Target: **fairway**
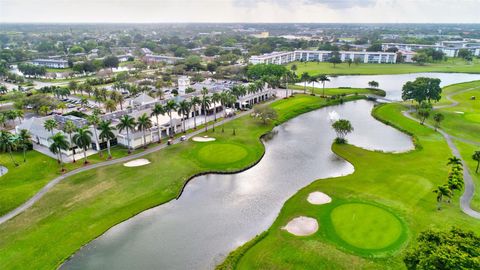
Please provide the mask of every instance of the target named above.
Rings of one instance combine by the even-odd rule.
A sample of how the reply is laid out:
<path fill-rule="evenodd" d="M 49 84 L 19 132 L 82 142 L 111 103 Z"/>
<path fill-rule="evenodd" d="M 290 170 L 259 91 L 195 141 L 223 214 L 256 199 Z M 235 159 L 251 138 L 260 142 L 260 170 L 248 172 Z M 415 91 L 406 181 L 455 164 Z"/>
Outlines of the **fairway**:
<path fill-rule="evenodd" d="M 420 65 L 411 63 L 393 64 L 375 64 L 371 63 L 367 64 L 363 63 L 358 65 L 353 64 L 349 66 L 347 63 L 338 64 L 334 67 L 331 63 L 323 62 L 294 62 L 287 65 L 288 68 L 295 64 L 297 67 L 296 74 L 301 74 L 305 72 L 312 76 L 313 75 L 325 74 L 330 75 L 369 75 L 392 74 L 399 74 L 425 72 L 436 72 L 459 73 L 480 73 L 480 61 L 476 58 L 470 63 L 461 59 L 451 58 L 447 61 L 439 62 Z"/>
<path fill-rule="evenodd" d="M 371 250 L 383 249 L 395 244 L 402 234 L 403 227 L 399 219 L 390 212 L 379 207 L 364 203 L 347 203 L 336 207 L 330 213 L 331 220 L 335 233 L 345 242 L 357 248 Z"/>
<path fill-rule="evenodd" d="M 239 161 L 243 159 L 248 155 L 248 151 L 246 148 L 239 145 L 223 143 L 216 143 L 212 144 L 209 144 L 202 147 L 197 153 L 198 159 L 206 163 L 211 164 L 226 164 L 235 162 Z"/>

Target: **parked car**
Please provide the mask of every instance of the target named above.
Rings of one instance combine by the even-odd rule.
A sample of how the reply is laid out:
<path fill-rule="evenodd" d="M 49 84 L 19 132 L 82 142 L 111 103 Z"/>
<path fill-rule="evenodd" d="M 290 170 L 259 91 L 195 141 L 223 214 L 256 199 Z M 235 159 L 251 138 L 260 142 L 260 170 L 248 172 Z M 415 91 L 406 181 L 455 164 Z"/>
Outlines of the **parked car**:
<path fill-rule="evenodd" d="M 169 139 L 167 142 L 167 145 L 172 145 L 173 143 L 173 139 Z"/>
<path fill-rule="evenodd" d="M 184 135 L 183 135 L 180 137 L 180 141 L 185 141 L 186 140 L 186 136 Z"/>

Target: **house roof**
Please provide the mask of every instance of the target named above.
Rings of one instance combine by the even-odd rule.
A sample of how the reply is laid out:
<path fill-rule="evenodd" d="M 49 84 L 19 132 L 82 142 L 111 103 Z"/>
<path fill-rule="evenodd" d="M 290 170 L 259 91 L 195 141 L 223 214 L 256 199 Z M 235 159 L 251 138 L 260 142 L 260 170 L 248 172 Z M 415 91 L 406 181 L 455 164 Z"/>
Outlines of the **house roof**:
<path fill-rule="evenodd" d="M 132 100 L 133 103 L 136 104 L 142 105 L 143 104 L 155 101 L 155 99 L 144 93 L 142 93 L 137 97 Z"/>

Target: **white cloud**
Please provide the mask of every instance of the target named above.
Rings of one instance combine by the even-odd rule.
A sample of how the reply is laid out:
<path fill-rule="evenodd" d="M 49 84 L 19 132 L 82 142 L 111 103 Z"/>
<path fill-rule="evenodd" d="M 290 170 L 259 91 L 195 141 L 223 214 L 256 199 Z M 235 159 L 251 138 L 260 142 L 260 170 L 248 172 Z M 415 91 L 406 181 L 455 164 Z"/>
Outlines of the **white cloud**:
<path fill-rule="evenodd" d="M 454 2 L 450 0 L 298 0 L 294 1 L 290 0 L 84 0 L 80 1 L 60 0 L 0 0 L 0 21 L 7 22 L 387 22 L 391 23 L 402 22 L 449 23 L 480 23 L 480 17 L 478 11 L 480 0 L 458 0 Z"/>

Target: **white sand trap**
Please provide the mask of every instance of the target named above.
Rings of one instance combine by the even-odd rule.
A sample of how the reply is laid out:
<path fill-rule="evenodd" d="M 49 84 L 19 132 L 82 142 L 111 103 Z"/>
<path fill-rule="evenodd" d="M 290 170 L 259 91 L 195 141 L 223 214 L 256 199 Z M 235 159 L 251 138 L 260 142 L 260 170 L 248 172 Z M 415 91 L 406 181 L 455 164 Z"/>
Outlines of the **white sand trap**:
<path fill-rule="evenodd" d="M 150 162 L 150 161 L 146 159 L 136 159 L 123 164 L 126 167 L 134 167 L 143 166 L 151 163 Z"/>
<path fill-rule="evenodd" d="M 460 111 L 455 111 L 455 113 L 460 114 L 464 114 L 464 112 Z"/>
<path fill-rule="evenodd" d="M 330 197 L 324 193 L 317 191 L 318 192 L 314 192 L 310 193 L 307 199 L 308 202 L 315 205 L 318 205 L 330 203 L 332 201 L 331 197 Z"/>
<path fill-rule="evenodd" d="M 217 139 L 213 138 L 207 136 L 201 137 L 196 136 L 198 137 L 193 137 L 192 140 L 196 142 L 209 142 L 214 141 Z"/>
<path fill-rule="evenodd" d="M 281 229 L 283 229 L 294 235 L 299 236 L 306 236 L 310 235 L 314 233 L 318 230 L 318 222 L 313 218 L 306 217 L 302 216 L 295 218 L 289 222 L 286 226 Z"/>

